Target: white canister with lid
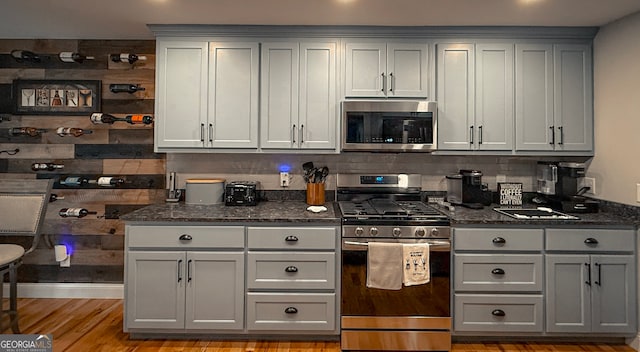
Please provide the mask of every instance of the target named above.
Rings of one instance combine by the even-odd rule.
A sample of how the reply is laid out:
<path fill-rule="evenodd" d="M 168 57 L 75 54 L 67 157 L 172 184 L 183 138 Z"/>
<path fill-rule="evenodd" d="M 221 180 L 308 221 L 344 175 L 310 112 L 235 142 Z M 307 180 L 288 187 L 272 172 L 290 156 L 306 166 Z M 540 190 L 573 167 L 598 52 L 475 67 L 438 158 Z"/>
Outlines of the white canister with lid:
<path fill-rule="evenodd" d="M 186 179 L 186 187 L 185 204 L 199 204 L 203 205 L 222 204 L 224 201 L 224 179 Z"/>

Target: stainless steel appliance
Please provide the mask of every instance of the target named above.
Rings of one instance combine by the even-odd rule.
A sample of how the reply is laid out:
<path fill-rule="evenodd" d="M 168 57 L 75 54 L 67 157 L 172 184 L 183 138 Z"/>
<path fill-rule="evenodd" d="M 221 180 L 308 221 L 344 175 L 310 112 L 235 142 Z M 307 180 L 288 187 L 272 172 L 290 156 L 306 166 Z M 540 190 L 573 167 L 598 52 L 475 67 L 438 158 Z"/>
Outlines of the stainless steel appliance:
<path fill-rule="evenodd" d="M 534 202 L 546 205 L 554 209 L 568 212 L 585 213 L 598 211 L 598 201 L 588 199 L 582 195 L 588 188 L 579 188 L 579 182 L 585 175 L 586 171 L 586 167 L 584 163 L 569 162 L 538 162 L 537 167 L 537 191 L 539 196 L 534 199 Z"/>
<path fill-rule="evenodd" d="M 361 175 L 357 174 L 338 174 L 336 196 L 342 217 L 341 318 L 341 350 L 398 351 L 449 351 L 451 346 L 450 275 L 451 248 L 449 219 L 438 211 L 421 201 L 421 176 L 410 174 Z M 429 263 L 431 278 L 427 284 L 412 286 L 404 286 L 399 290 L 385 290 L 366 287 L 367 276 L 368 244 L 374 242 L 417 243 L 426 242 L 430 244 Z"/>
<path fill-rule="evenodd" d="M 241 205 L 248 206 L 255 206 L 258 202 L 258 196 L 257 192 L 259 184 L 259 181 L 234 181 L 227 184 L 225 188 L 225 205 L 230 206 L 237 206 Z"/>
<path fill-rule="evenodd" d="M 425 101 L 403 101 L 399 100 L 367 101 L 343 101 L 342 106 L 342 129 L 341 148 L 345 151 L 363 151 L 426 152 L 435 150 L 437 143 L 437 122 L 436 103 Z"/>
<path fill-rule="evenodd" d="M 477 209 L 483 208 L 483 206 L 491 204 L 492 198 L 491 193 L 486 186 L 482 184 L 482 172 L 477 170 L 459 170 L 459 174 L 450 175 L 446 176 L 447 182 L 447 201 L 453 204 L 458 204 L 467 207 Z"/>

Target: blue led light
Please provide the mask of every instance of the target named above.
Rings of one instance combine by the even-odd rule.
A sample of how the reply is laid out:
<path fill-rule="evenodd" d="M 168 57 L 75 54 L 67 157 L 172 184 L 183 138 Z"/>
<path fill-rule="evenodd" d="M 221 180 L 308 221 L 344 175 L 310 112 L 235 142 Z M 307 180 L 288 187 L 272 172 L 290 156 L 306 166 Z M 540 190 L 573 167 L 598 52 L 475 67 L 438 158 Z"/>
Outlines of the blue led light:
<path fill-rule="evenodd" d="M 384 178 L 382 177 L 384 176 L 376 176 L 375 180 L 377 184 L 378 183 L 382 183 Z"/>
<path fill-rule="evenodd" d="M 279 171 L 282 172 L 290 172 L 291 168 L 292 167 L 288 164 L 283 164 L 279 165 Z"/>

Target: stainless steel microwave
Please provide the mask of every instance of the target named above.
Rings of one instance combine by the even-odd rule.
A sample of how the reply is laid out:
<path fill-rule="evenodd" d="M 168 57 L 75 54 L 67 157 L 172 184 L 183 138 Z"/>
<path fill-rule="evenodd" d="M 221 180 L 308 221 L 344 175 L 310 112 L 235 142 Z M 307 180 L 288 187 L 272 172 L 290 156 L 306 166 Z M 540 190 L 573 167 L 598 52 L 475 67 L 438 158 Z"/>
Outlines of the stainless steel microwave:
<path fill-rule="evenodd" d="M 435 102 L 414 100 L 374 100 L 342 101 L 342 125 L 341 148 L 344 151 L 422 152 L 434 151 L 437 145 L 437 114 Z"/>

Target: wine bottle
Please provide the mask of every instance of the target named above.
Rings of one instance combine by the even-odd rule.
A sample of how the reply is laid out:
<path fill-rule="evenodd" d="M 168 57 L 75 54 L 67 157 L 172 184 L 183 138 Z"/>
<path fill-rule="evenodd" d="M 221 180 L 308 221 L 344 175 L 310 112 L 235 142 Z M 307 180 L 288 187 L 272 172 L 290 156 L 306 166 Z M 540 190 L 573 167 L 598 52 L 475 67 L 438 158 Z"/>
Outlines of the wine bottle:
<path fill-rule="evenodd" d="M 118 121 L 126 122 L 130 124 L 151 124 L 153 121 L 153 117 L 148 115 L 144 115 L 140 114 L 136 115 L 128 115 L 123 118 L 121 117 L 116 117 L 112 115 L 103 113 L 93 113 L 90 118 L 93 124 L 112 124 Z"/>
<path fill-rule="evenodd" d="M 92 113 L 91 117 L 90 118 L 91 122 L 95 124 L 113 124 L 116 120 L 117 122 L 118 118 L 114 116 L 109 114 L 99 113 Z"/>
<path fill-rule="evenodd" d="M 71 136 L 78 137 L 87 134 L 91 134 L 94 132 L 91 130 L 85 130 L 81 128 L 62 127 L 58 127 L 60 128 L 57 128 L 56 133 L 60 136 L 64 137 L 65 136 Z"/>
<path fill-rule="evenodd" d="M 86 60 L 91 60 L 96 59 L 92 56 L 86 56 L 86 55 L 75 52 L 59 52 L 59 57 L 62 62 L 73 63 L 82 63 Z"/>
<path fill-rule="evenodd" d="M 62 164 L 48 163 L 33 163 L 30 168 L 34 171 L 45 171 L 43 170 L 49 171 L 53 171 L 57 169 L 63 169 L 64 165 Z"/>
<path fill-rule="evenodd" d="M 120 62 L 132 64 L 139 60 L 147 60 L 146 56 L 133 54 L 131 53 L 122 53 L 118 54 L 110 54 L 110 57 L 111 61 L 116 62 Z"/>
<path fill-rule="evenodd" d="M 125 84 L 110 84 L 110 91 L 113 93 L 121 93 L 125 92 L 128 93 L 134 93 L 138 91 L 143 91 L 146 89 L 138 84 L 135 84 L 127 83 Z"/>
<path fill-rule="evenodd" d="M 10 54 L 17 62 L 27 62 L 40 63 L 41 61 L 40 56 L 30 51 L 24 50 L 12 50 Z"/>
<path fill-rule="evenodd" d="M 10 128 L 9 131 L 9 135 L 12 136 L 22 136 L 20 135 L 27 136 L 36 137 L 41 135 L 41 134 L 46 132 L 46 130 L 44 129 L 40 129 L 32 127 L 18 127 L 14 128 Z"/>
<path fill-rule="evenodd" d="M 66 179 L 60 181 L 60 184 L 63 185 L 75 187 L 81 186 L 89 183 L 89 181 L 86 177 L 76 176 L 69 176 L 65 178 Z"/>
<path fill-rule="evenodd" d="M 124 183 L 125 181 L 123 178 L 102 176 L 104 177 L 98 177 L 97 183 L 99 186 L 106 187 L 114 187 Z"/>
<path fill-rule="evenodd" d="M 63 200 L 64 198 L 64 196 L 60 196 L 54 193 L 52 193 L 51 195 L 50 193 L 49 201 L 50 203 L 59 200 Z"/>
<path fill-rule="evenodd" d="M 153 121 L 153 117 L 148 115 L 136 114 L 138 115 L 127 115 L 125 118 L 126 122 L 130 124 L 143 124 L 147 125 L 152 123 Z"/>
<path fill-rule="evenodd" d="M 90 214 L 97 214 L 97 212 L 93 211 L 88 211 L 87 209 L 83 208 L 63 208 L 59 210 L 59 216 L 64 217 L 74 217 L 81 218 L 86 216 Z"/>

